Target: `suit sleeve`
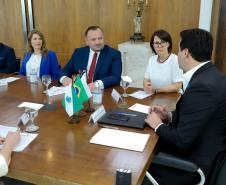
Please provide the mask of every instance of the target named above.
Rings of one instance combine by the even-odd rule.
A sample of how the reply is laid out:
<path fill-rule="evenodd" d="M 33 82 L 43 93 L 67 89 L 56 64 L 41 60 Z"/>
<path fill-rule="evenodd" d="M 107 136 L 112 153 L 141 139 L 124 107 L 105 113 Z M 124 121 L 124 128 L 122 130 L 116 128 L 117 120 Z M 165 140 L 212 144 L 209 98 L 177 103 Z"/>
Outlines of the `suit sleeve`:
<path fill-rule="evenodd" d="M 59 76 L 59 65 L 57 57 L 55 52 L 50 52 L 50 62 L 51 66 L 50 69 L 51 76 L 53 80 L 58 80 Z"/>
<path fill-rule="evenodd" d="M 58 78 L 61 78 L 63 76 L 71 77 L 74 73 L 74 67 L 76 60 L 76 50 L 75 50 L 71 57 L 69 61 L 60 72 L 60 77 Z"/>
<path fill-rule="evenodd" d="M 24 57 L 24 59 L 23 59 L 21 67 L 19 71 L 19 75 L 27 76 L 26 75 L 26 64 L 28 60 L 28 54 L 25 54 Z"/>
<path fill-rule="evenodd" d="M 0 154 L 0 177 L 5 176 L 8 172 L 8 165 L 6 161 L 6 160 L 2 154 Z"/>
<path fill-rule="evenodd" d="M 6 58 L 7 62 L 6 64 L 7 66 L 5 69 L 0 72 L 4 73 L 14 73 L 16 70 L 16 58 L 14 50 L 15 49 L 9 48 L 9 50 L 8 50 Z"/>
<path fill-rule="evenodd" d="M 118 51 L 117 50 L 114 54 L 114 55 L 111 62 L 111 66 L 110 70 L 109 75 L 99 80 L 102 80 L 104 84 L 104 88 L 107 88 L 111 86 L 118 85 L 119 85 L 121 77 L 122 69 L 121 53 Z"/>
<path fill-rule="evenodd" d="M 208 122 L 215 113 L 216 109 L 216 100 L 214 100 L 214 95 L 212 91 L 207 88 L 199 87 L 198 85 L 195 87 L 190 87 L 186 93 L 185 97 L 181 97 L 182 99 L 179 106 L 179 111 L 176 119 L 169 125 L 162 124 L 157 130 L 157 134 L 166 142 L 175 147 L 181 149 L 188 149 L 192 145 Z"/>

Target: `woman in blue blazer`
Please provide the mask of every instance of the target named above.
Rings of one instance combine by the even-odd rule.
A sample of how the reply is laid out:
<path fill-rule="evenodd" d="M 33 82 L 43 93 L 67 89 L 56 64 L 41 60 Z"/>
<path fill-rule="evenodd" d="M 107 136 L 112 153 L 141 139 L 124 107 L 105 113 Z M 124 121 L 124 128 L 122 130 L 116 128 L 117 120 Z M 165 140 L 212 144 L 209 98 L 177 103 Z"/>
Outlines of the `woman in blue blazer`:
<path fill-rule="evenodd" d="M 28 38 L 28 52 L 26 53 L 25 54 L 20 71 L 19 72 L 20 75 L 28 76 L 29 77 L 31 73 L 36 73 L 39 78 L 40 78 L 44 75 L 50 75 L 53 81 L 54 80 L 58 80 L 59 72 L 60 71 L 58 62 L 56 54 L 53 51 L 47 50 L 44 36 L 40 31 L 36 30 L 33 30 L 29 33 Z"/>

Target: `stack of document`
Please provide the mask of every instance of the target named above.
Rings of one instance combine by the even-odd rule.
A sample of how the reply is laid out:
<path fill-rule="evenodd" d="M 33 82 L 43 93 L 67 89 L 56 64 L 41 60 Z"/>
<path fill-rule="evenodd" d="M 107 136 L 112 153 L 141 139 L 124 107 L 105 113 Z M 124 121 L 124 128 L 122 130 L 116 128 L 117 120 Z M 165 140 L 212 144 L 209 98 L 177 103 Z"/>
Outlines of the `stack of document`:
<path fill-rule="evenodd" d="M 144 149 L 150 135 L 148 134 L 143 134 L 125 131 L 124 131 L 113 129 L 102 128 L 102 129 L 98 132 L 91 138 L 90 143 L 96 144 L 109 146 L 114 147 L 131 150 L 142 152 Z"/>
<path fill-rule="evenodd" d="M 129 109 L 134 111 L 141 112 L 147 114 L 149 113 L 149 107 L 151 106 L 144 105 L 137 103 L 128 108 Z"/>
<path fill-rule="evenodd" d="M 18 77 L 10 77 L 6 78 L 0 79 L 0 86 L 8 85 L 8 83 L 12 82 L 19 79 Z"/>
<path fill-rule="evenodd" d="M 20 141 L 14 149 L 13 151 L 20 152 L 18 151 L 23 151 L 38 135 L 39 134 L 25 133 L 20 133 L 21 137 Z M 0 136 L 4 138 L 7 136 L 8 132 L 14 132 L 18 129 L 16 127 L 12 127 L 0 125 Z M 0 148 L 1 150 L 4 144 L 2 145 L 0 145 Z"/>
<path fill-rule="evenodd" d="M 55 86 L 51 87 L 51 88 L 47 90 L 47 95 L 49 96 L 53 96 L 61 94 L 64 94 L 66 91 L 66 87 L 58 87 Z"/>
<path fill-rule="evenodd" d="M 143 99 L 147 97 L 152 95 L 154 93 L 150 94 L 146 93 L 145 91 L 139 90 L 133 93 L 129 94 L 129 96 L 139 99 Z"/>

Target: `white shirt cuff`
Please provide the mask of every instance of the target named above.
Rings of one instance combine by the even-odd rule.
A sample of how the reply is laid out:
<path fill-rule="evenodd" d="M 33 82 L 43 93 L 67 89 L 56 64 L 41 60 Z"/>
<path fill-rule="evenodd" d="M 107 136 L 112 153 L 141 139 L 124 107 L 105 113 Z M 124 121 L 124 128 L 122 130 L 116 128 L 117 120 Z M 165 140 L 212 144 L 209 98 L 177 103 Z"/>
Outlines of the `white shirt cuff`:
<path fill-rule="evenodd" d="M 156 132 L 159 127 L 163 124 L 165 123 L 161 123 L 156 127 L 155 127 L 154 131 Z"/>
<path fill-rule="evenodd" d="M 0 154 L 0 177 L 5 176 L 8 172 L 8 165 L 6 161 L 6 160 L 3 155 Z"/>
<path fill-rule="evenodd" d="M 63 81 L 63 80 L 68 76 L 62 76 L 59 81 L 60 81 L 61 85 Z"/>
<path fill-rule="evenodd" d="M 99 88 L 102 89 L 104 89 L 104 85 L 102 81 L 100 80 L 96 80 L 95 83 L 97 83 Z"/>
<path fill-rule="evenodd" d="M 172 112 L 168 112 L 168 121 L 171 122 L 172 122 Z"/>

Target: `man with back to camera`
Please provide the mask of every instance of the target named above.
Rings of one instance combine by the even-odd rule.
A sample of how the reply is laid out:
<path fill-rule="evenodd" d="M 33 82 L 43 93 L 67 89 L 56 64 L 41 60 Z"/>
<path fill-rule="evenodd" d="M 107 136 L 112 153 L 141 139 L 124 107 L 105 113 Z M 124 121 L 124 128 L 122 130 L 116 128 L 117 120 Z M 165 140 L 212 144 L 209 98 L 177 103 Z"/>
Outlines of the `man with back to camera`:
<path fill-rule="evenodd" d="M 156 150 L 177 155 L 195 163 L 203 170 L 206 177 L 206 184 L 210 183 L 210 178 L 217 164 L 219 164 L 226 155 L 226 95 L 226 77 L 211 63 L 211 59 L 213 44 L 213 40 L 210 33 L 201 29 L 188 29 L 190 30 L 185 30 L 180 33 L 181 40 L 180 42 L 178 56 L 179 65 L 185 72 L 184 77 L 183 88 L 184 92 L 176 106 L 176 110 L 171 113 L 167 111 L 165 106 L 152 106 L 149 110 L 149 114 L 145 120 L 149 126 L 153 128 L 160 138 L 159 143 Z M 155 164 L 151 164 L 149 170 L 156 180 L 162 185 L 170 184 L 177 185 L 190 185 L 194 184 L 199 180 L 198 176 L 191 178 L 193 175 L 171 168 Z M 167 120 L 168 124 L 163 123 L 163 120 Z M 150 184 L 147 182 L 143 182 L 143 184 Z"/>
<path fill-rule="evenodd" d="M 17 66 L 16 62 L 16 58 L 15 54 L 14 49 L 8 46 L 3 44 L 4 43 L 0 43 L 0 73 L 12 73 L 16 72 Z"/>
<path fill-rule="evenodd" d="M 104 44 L 104 39 L 103 30 L 98 26 L 89 26 L 85 32 L 85 39 L 87 46 L 76 49 L 75 50 L 71 58 L 61 71 L 60 76 L 60 81 L 64 86 L 68 85 L 71 81 L 70 77 L 74 74 L 78 74 L 85 70 L 87 71 L 87 75 L 88 85 L 92 92 L 96 86 L 102 89 L 110 87 L 115 85 L 119 85 L 121 77 L 122 68 L 121 53 L 118 51 Z"/>

